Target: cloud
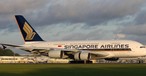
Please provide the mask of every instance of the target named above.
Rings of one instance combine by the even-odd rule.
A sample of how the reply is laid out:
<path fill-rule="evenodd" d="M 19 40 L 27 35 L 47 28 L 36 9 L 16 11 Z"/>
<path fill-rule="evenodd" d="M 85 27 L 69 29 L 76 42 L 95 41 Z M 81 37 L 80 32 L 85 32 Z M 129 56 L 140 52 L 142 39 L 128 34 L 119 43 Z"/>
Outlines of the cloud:
<path fill-rule="evenodd" d="M 104 24 L 114 19 L 119 19 L 124 17 L 128 15 L 133 15 L 137 14 L 138 10 L 139 12 L 141 8 L 146 1 L 144 0 L 111 0 L 113 1 L 107 0 L 84 0 L 78 0 L 80 1 L 74 0 L 43 0 L 39 1 L 33 0 L 24 0 L 26 1 L 21 0 L 17 0 L 13 1 L 9 0 L 4 0 L 0 1 L 0 20 L 1 26 L 0 24 L 0 29 L 6 28 L 11 26 L 14 27 L 16 27 L 11 25 L 16 25 L 16 23 L 14 21 L 13 15 L 17 14 L 21 14 L 25 16 L 29 21 L 32 24 L 34 24 L 34 26 L 47 26 L 53 24 L 66 23 L 70 23 L 74 24 L 79 23 L 84 23 L 87 25 L 84 27 L 89 26 L 101 24 Z"/>
<path fill-rule="evenodd" d="M 127 25 L 129 26 L 125 25 L 127 26 L 118 27 L 115 31 L 115 32 L 118 31 L 120 32 L 116 32 L 124 35 L 125 35 L 124 39 L 133 40 L 140 42 L 143 44 L 146 44 L 146 25 L 145 24 L 143 25 Z M 119 39 L 120 39 L 120 38 L 119 37 Z M 123 38 L 122 37 L 122 39 L 123 39 Z"/>
<path fill-rule="evenodd" d="M 78 0 L 80 1 L 72 0 L 58 0 L 60 1 L 54 0 L 49 6 L 44 9 L 43 8 L 40 12 L 39 11 L 37 16 L 42 19 L 37 19 L 40 21 L 36 21 L 40 23 L 40 22 L 42 23 L 38 25 L 45 25 L 61 23 L 86 23 L 88 25 L 95 25 L 105 23 L 113 19 L 121 18 L 126 16 L 129 15 L 133 15 L 137 13 L 141 8 L 145 1 L 145 0 L 112 0 L 92 0 L 94 1 L 88 0 Z M 36 19 L 38 18 L 34 18 Z"/>
<path fill-rule="evenodd" d="M 145 22 L 146 19 L 145 14 L 146 9 L 145 3 L 146 5 L 146 0 L 42 0 L 38 1 L 34 0 L 1 0 L 0 3 L 0 35 L 3 37 L 0 37 L 1 42 L 8 43 L 12 43 L 23 44 L 23 40 L 21 40 L 21 36 L 19 33 L 18 27 L 16 25 L 15 21 L 13 17 L 16 14 L 21 14 L 25 16 L 25 17 L 28 21 L 45 40 L 53 41 L 60 40 L 105 40 L 103 39 L 109 40 L 114 39 L 116 34 L 118 34 L 121 39 L 125 39 L 136 40 L 145 43 L 146 39 Z"/>
<path fill-rule="evenodd" d="M 14 13 L 12 14 L 16 13 L 23 12 L 27 10 L 31 10 L 30 9 L 32 10 L 37 9 L 47 2 L 47 0 L 35 1 L 37 0 L 13 0 L 15 1 L 9 0 L 1 0 L 0 3 L 0 7 L 1 11 L 0 9 L 0 15 L 3 15 L 8 14 L 6 15 L 10 14 Z"/>
<path fill-rule="evenodd" d="M 142 10 L 136 15 L 135 21 L 134 19 L 135 23 L 135 24 L 140 25 L 142 25 L 146 23 L 146 9 Z"/>
<path fill-rule="evenodd" d="M 85 27 L 87 25 L 83 23 L 80 23 L 76 24 L 56 24 L 58 25 L 54 24 L 49 26 L 45 26 L 38 29 L 42 29 L 44 29 L 40 31 L 40 30 L 37 31 L 40 32 L 41 36 L 45 39 L 43 40 L 54 41 L 63 41 L 61 40 L 65 41 L 68 40 L 66 41 L 84 40 L 97 40 L 112 39 L 114 38 L 113 31 L 114 30 L 109 29 L 110 27 L 103 26 L 101 25 L 99 26 Z"/>
<path fill-rule="evenodd" d="M 118 38 L 125 38 L 127 36 L 124 34 L 116 34 L 115 37 Z"/>
<path fill-rule="evenodd" d="M 146 35 L 146 25 L 136 25 L 134 26 L 128 26 L 121 28 L 120 28 L 122 32 L 122 33 L 126 34 L 131 35 L 141 36 Z"/>
<path fill-rule="evenodd" d="M 36 10 L 41 8 L 50 1 L 44 0 L 39 1 L 33 0 L 1 0 L 0 3 L 0 29 L 6 29 L 8 27 L 14 27 L 11 25 L 17 25 L 14 23 L 15 21 L 13 17 L 14 15 L 18 14 L 27 15 L 28 11 L 30 13 Z"/>

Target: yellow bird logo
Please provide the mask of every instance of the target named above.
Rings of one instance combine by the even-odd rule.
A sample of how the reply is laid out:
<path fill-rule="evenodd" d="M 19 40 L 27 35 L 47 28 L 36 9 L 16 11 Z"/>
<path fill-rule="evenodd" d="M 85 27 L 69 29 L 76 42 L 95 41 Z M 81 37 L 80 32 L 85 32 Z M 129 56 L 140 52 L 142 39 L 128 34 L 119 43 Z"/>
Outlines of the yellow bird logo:
<path fill-rule="evenodd" d="M 32 40 L 36 34 L 37 33 L 33 32 L 33 29 L 29 26 L 27 22 L 25 22 L 23 29 L 26 33 L 27 34 L 25 40 Z"/>

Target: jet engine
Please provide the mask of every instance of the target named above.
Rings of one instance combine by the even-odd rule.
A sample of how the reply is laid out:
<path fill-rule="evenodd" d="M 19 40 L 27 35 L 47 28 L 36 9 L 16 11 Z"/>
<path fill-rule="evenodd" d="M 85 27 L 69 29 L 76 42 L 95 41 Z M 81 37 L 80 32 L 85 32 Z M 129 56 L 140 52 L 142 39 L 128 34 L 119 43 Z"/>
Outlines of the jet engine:
<path fill-rule="evenodd" d="M 52 50 L 48 52 L 48 56 L 52 58 L 63 58 L 64 54 L 64 52 L 59 50 Z"/>
<path fill-rule="evenodd" d="M 74 58 L 76 60 L 90 60 L 91 58 L 91 54 L 86 52 L 77 52 L 79 53 L 75 53 Z"/>

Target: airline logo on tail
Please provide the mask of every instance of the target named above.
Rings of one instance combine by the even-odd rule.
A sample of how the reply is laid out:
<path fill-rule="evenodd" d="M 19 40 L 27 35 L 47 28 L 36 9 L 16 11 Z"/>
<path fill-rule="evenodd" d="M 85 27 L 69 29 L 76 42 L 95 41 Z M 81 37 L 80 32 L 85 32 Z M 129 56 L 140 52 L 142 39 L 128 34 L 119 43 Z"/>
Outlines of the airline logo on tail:
<path fill-rule="evenodd" d="M 33 32 L 33 29 L 29 26 L 27 22 L 26 21 L 23 28 L 24 32 L 25 30 L 26 36 L 25 40 L 32 40 L 36 34 L 37 33 Z"/>

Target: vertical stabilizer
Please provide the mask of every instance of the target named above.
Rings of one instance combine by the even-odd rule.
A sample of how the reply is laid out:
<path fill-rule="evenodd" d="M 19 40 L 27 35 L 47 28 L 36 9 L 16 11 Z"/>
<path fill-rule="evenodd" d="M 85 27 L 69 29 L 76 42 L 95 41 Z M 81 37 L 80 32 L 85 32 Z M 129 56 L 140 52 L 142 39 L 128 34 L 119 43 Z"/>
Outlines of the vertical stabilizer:
<path fill-rule="evenodd" d="M 16 20 L 20 29 L 20 31 L 22 35 L 25 42 L 31 42 L 40 41 L 44 41 L 32 27 L 22 15 L 15 15 Z"/>

